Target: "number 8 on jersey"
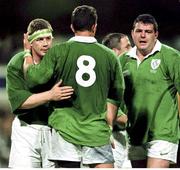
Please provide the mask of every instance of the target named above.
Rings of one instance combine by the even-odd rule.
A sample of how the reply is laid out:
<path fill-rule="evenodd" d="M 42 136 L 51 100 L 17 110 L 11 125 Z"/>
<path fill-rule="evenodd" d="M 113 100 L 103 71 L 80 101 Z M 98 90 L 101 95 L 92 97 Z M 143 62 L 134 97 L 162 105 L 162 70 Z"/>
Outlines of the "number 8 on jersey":
<path fill-rule="evenodd" d="M 94 70 L 93 70 L 96 64 L 95 60 L 91 56 L 83 55 L 79 57 L 77 61 L 77 65 L 79 69 L 78 70 L 76 73 L 76 82 L 80 85 L 84 87 L 88 87 L 92 85 L 93 85 L 96 80 L 96 75 Z M 83 74 L 85 74 L 85 73 L 89 75 L 89 79 L 88 80 L 84 80 L 83 78 Z M 85 65 L 86 60 L 88 63 L 88 65 Z"/>

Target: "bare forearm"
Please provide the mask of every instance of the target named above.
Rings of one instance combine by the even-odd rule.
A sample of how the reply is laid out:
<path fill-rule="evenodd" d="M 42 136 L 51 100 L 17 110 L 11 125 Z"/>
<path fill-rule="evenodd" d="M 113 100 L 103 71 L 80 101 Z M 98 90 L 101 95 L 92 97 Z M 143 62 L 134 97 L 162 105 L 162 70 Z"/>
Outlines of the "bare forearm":
<path fill-rule="evenodd" d="M 107 120 L 108 124 L 112 127 L 113 125 L 113 123 L 116 118 L 117 113 L 118 109 L 119 108 L 115 105 L 110 103 L 107 103 Z"/>
<path fill-rule="evenodd" d="M 51 89 L 51 90 L 40 93 L 34 94 L 27 99 L 21 106 L 20 108 L 22 109 L 26 109 L 33 108 L 48 102 L 51 101 L 56 101 L 65 100 L 71 98 L 71 94 L 72 95 L 74 90 L 73 89 L 71 86 L 64 86 L 60 87 L 60 86 L 62 82 L 63 81 L 60 81 L 54 85 Z"/>
<path fill-rule="evenodd" d="M 44 92 L 36 94 L 31 95 L 21 106 L 20 109 L 28 109 L 33 108 L 46 103 L 50 101 L 51 99 L 50 91 L 45 91 L 47 92 Z"/>

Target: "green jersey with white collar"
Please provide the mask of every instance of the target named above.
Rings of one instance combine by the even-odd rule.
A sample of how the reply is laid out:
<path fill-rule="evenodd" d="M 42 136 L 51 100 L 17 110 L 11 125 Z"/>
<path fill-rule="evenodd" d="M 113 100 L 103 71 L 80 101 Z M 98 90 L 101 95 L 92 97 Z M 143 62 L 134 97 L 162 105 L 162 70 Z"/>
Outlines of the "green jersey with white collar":
<path fill-rule="evenodd" d="M 72 143 L 88 146 L 101 146 L 109 143 L 109 135 L 110 137 L 109 127 L 106 121 L 106 102 L 108 98 L 118 106 L 123 97 L 124 87 L 124 81 L 120 64 L 113 52 L 104 46 L 96 42 L 95 37 L 79 37 L 77 36 L 64 43 L 52 47 L 43 58 L 40 64 L 30 66 L 27 72 L 27 78 L 28 84 L 34 86 L 34 85 L 44 83 L 48 81 L 52 75 L 57 76 L 57 81 L 61 79 L 63 80 L 63 85 L 73 86 L 74 90 L 74 94 L 70 100 L 61 101 L 61 102 L 52 103 L 54 110 L 49 119 L 49 124 L 59 132 L 64 139 Z"/>
<path fill-rule="evenodd" d="M 138 62 L 135 53 L 136 49 L 134 48 L 129 52 L 120 57 L 120 60 L 122 67 L 124 75 L 126 88 L 125 91 L 125 100 L 128 111 L 129 126 L 128 131 L 130 137 L 130 141 L 132 145 L 140 145 L 148 141 L 157 140 L 163 140 L 175 143 L 177 143 L 179 138 L 179 120 L 178 115 L 177 92 L 180 94 L 180 52 L 157 41 L 156 45 L 151 54 L 146 57 L 141 63 Z"/>

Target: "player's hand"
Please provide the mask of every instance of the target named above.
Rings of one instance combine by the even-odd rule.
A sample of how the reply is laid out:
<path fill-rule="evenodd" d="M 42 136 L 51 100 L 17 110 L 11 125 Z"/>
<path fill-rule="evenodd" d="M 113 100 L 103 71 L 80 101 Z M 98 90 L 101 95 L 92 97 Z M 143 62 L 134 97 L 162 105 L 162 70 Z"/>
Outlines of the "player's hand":
<path fill-rule="evenodd" d="M 122 115 L 116 117 L 116 122 L 118 122 L 121 126 L 125 126 L 127 124 L 128 118 L 126 114 L 122 114 Z"/>
<path fill-rule="evenodd" d="M 61 86 L 63 87 L 59 86 L 62 84 L 62 80 L 59 81 L 59 82 L 54 85 L 50 91 L 51 98 L 52 99 L 50 100 L 57 101 L 63 100 L 71 98 L 72 93 L 73 95 L 74 89 L 70 86 Z"/>
<path fill-rule="evenodd" d="M 28 50 L 31 51 L 31 44 L 28 40 L 28 33 L 24 33 L 23 46 L 24 44 L 24 50 Z"/>

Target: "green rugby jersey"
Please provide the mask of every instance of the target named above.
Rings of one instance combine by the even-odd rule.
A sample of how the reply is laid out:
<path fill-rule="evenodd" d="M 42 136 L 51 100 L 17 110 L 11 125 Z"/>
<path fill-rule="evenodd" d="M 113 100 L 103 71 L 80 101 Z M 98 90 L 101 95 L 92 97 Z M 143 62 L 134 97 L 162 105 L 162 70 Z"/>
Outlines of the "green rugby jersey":
<path fill-rule="evenodd" d="M 130 136 L 130 140 L 131 144 L 135 145 L 139 145 L 148 141 L 157 140 L 165 140 L 170 142 L 177 143 L 179 136 L 179 122 L 178 113 L 177 98 L 176 96 L 177 92 L 180 93 L 180 52 L 168 46 L 162 45 L 158 40 L 152 53 L 146 58 L 138 65 L 137 59 L 135 58 L 136 52 L 136 48 L 133 48 L 130 52 L 125 54 L 120 57 L 120 60 L 122 67 L 124 75 L 126 89 L 125 90 L 125 100 L 128 110 L 128 118 L 131 126 L 127 129 Z"/>
<path fill-rule="evenodd" d="M 39 84 L 47 82 L 54 73 L 58 80 L 62 79 L 64 85 L 72 86 L 74 89 L 74 94 L 71 99 L 62 102 L 54 103 L 55 109 L 49 119 L 49 124 L 54 128 L 62 135 L 64 139 L 72 143 L 88 146 L 101 146 L 109 143 L 109 137 L 110 133 L 108 125 L 106 121 L 106 102 L 108 98 L 118 105 L 123 97 L 124 87 L 124 81 L 120 64 L 113 52 L 104 46 L 98 43 L 94 37 L 81 37 L 77 36 L 64 43 L 57 45 L 50 49 L 44 57 L 39 65 L 34 65 L 30 66 L 27 72 L 27 78 L 28 84 L 33 86 Z"/>
<path fill-rule="evenodd" d="M 40 86 L 42 87 L 37 86 L 34 88 L 28 89 L 28 87 L 27 83 L 24 79 L 23 69 L 23 65 L 24 57 L 23 59 L 24 53 L 25 52 L 21 52 L 12 57 L 7 66 L 6 86 L 7 91 L 12 111 L 15 114 L 22 120 L 23 120 L 27 123 L 31 124 L 32 123 L 44 124 L 48 124 L 48 119 L 49 113 L 48 109 L 49 107 L 45 104 L 32 109 L 19 109 L 19 108 L 26 99 L 32 95 L 32 93 L 41 92 L 42 92 L 51 88 L 54 82 L 51 80 L 53 82 L 47 82 L 49 83 L 45 85 L 47 86 Z"/>

